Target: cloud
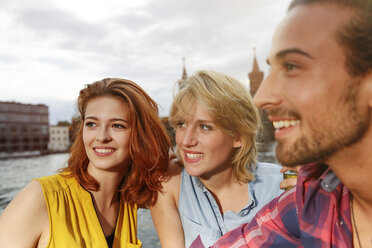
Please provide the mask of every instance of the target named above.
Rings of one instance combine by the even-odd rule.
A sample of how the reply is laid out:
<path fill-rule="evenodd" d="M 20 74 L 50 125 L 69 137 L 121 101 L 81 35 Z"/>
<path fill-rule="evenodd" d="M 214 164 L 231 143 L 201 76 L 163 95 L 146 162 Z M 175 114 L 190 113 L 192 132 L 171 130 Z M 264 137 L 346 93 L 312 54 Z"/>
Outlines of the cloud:
<path fill-rule="evenodd" d="M 167 115 L 171 103 L 173 86 L 182 74 L 182 57 L 186 57 L 186 66 L 189 76 L 198 70 L 207 69 L 219 71 L 235 77 L 246 84 L 253 60 L 253 48 L 255 47 L 259 65 L 263 70 L 267 70 L 265 63 L 273 31 L 284 14 L 290 0 L 263 0 L 259 1 L 235 0 L 230 1 L 218 0 L 185 0 L 139 1 L 135 4 L 108 0 L 104 2 L 99 1 L 37 0 L 22 1 L 18 0 L 4 0 L 0 13 L 0 32 L 7 35 L 0 35 L 0 76 L 8 85 L 0 84 L 0 100 L 22 100 L 54 99 L 62 102 L 57 104 L 50 102 L 51 106 L 67 106 L 62 101 L 74 101 L 79 91 L 84 85 L 106 77 L 122 77 L 135 81 L 149 93 L 163 108 L 162 115 Z M 64 112 L 57 107 L 50 107 L 51 116 L 58 116 Z M 66 119 L 70 119 L 70 111 L 65 111 Z"/>
<path fill-rule="evenodd" d="M 49 114 L 49 124 L 51 125 L 55 125 L 60 121 L 67 121 L 71 122 L 73 116 L 77 115 L 77 111 L 75 101 L 68 101 L 49 99 L 40 99 L 42 100 L 44 104 L 48 106 Z"/>
<path fill-rule="evenodd" d="M 82 21 L 76 16 L 70 13 L 57 9 L 52 8 L 50 9 L 43 9 L 35 8 L 33 9 L 26 9 L 20 12 L 16 20 L 17 22 L 25 28 L 36 32 L 44 38 L 46 38 L 49 36 L 64 36 L 68 39 L 74 39 L 78 43 L 80 39 L 98 40 L 102 37 L 104 37 L 106 32 L 102 27 Z"/>

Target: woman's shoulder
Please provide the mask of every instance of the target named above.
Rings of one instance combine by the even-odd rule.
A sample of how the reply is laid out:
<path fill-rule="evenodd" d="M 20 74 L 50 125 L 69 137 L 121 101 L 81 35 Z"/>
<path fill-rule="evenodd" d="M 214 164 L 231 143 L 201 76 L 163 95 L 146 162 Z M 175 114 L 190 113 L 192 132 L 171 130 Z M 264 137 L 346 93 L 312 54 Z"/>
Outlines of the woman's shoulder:
<path fill-rule="evenodd" d="M 0 220 L 0 229 L 6 225 L 8 226 L 8 230 L 5 232 L 16 232 L 21 233 L 25 236 L 25 240 L 32 239 L 36 236 L 39 235 L 46 226 L 48 222 L 47 208 L 45 203 L 43 191 L 41 186 L 36 180 L 32 180 L 27 186 L 23 188 L 17 196 L 11 201 L 2 214 Z"/>
<path fill-rule="evenodd" d="M 165 179 L 163 182 L 163 186 L 167 187 L 168 186 L 172 188 L 173 188 L 174 184 L 179 184 L 181 179 L 181 176 L 183 168 L 182 164 L 181 164 L 177 158 L 173 158 L 169 160 L 168 166 L 166 174 Z"/>
<path fill-rule="evenodd" d="M 265 204 L 283 192 L 280 188 L 280 183 L 283 179 L 283 174 L 280 172 L 281 166 L 276 164 L 259 162 L 255 171 L 255 175 L 256 179 L 250 183 L 251 190 L 254 191 L 258 201 Z"/>
<path fill-rule="evenodd" d="M 62 173 L 56 174 L 42 177 L 34 179 L 36 180 L 34 181 L 38 181 L 44 190 L 45 191 L 58 191 L 66 188 L 76 181 L 73 176 L 69 173 L 68 172 L 64 172 Z"/>
<path fill-rule="evenodd" d="M 43 191 L 41 185 L 37 181 L 33 180 L 32 180 L 25 186 L 19 194 L 18 196 L 22 195 L 23 196 L 28 197 L 26 196 L 31 196 L 32 198 L 39 199 L 43 199 Z"/>
<path fill-rule="evenodd" d="M 280 171 L 280 170 L 282 167 L 281 165 L 273 163 L 265 162 L 259 162 L 258 160 L 256 167 L 254 171 L 255 174 L 259 176 L 269 174 L 278 174 L 282 175 L 282 173 Z"/>
<path fill-rule="evenodd" d="M 255 179 L 253 183 L 257 185 L 275 185 L 275 188 L 280 188 L 279 185 L 280 183 L 283 179 L 283 174 L 280 172 L 281 166 L 277 164 L 264 162 L 258 162 L 255 170 L 253 171 L 255 175 Z"/>

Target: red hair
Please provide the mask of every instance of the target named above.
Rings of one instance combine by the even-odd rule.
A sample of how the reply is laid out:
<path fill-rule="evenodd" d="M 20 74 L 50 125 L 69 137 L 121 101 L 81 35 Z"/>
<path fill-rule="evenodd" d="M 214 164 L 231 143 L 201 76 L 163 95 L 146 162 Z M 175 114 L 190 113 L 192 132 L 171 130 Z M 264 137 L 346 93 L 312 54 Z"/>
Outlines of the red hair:
<path fill-rule="evenodd" d="M 155 101 L 140 87 L 135 83 L 129 80 L 114 78 L 107 78 L 88 85 L 83 89 L 80 92 L 77 104 L 80 115 L 80 122 L 75 136 L 75 140 L 71 148 L 67 167 L 60 170 L 70 172 L 84 188 L 94 191 L 99 190 L 99 184 L 87 171 L 89 160 L 86 154 L 82 138 L 83 124 L 87 103 L 94 98 L 105 96 L 114 97 L 121 100 L 128 105 L 129 113 L 129 121 L 132 127 L 129 143 L 129 155 L 132 162 L 123 177 L 123 181 L 119 190 L 122 192 L 122 196 L 125 201 L 131 204 L 149 205 L 150 206 L 155 204 L 157 200 L 157 192 L 161 190 L 161 183 L 164 178 L 168 163 L 169 157 L 169 150 L 171 146 L 171 141 L 158 115 L 158 107 Z"/>

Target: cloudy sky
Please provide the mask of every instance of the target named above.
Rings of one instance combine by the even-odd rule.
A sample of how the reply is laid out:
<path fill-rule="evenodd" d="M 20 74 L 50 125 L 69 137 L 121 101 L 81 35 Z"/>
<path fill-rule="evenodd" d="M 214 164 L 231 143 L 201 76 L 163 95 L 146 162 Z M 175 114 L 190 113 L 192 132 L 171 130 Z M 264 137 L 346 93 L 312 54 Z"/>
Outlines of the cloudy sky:
<path fill-rule="evenodd" d="M 265 63 L 274 29 L 285 14 L 289 0 L 137 0 L 133 1 L 117 0 L 1 0 L 0 7 L 0 101 L 14 101 L 24 103 L 42 103 L 49 106 L 50 123 L 55 125 L 58 120 L 70 120 L 75 111 L 75 101 L 80 90 L 88 83 L 108 77 L 119 77 L 133 80 L 146 90 L 160 105 L 162 116 L 167 116 L 172 98 L 173 86 L 182 74 L 182 58 L 186 56 L 186 68 L 189 75 L 201 69 L 210 69 L 228 74 L 248 84 L 247 73 L 251 71 L 255 47 L 259 65 L 266 74 L 268 69 Z"/>

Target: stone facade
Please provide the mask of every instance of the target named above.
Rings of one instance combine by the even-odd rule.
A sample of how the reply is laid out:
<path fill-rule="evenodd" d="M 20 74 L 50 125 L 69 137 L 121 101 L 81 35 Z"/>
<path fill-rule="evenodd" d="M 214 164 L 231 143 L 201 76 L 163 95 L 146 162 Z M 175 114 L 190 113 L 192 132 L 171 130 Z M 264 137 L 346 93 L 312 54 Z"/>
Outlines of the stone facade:
<path fill-rule="evenodd" d="M 52 152 L 67 152 L 70 146 L 69 130 L 69 126 L 50 126 L 49 129 L 49 151 Z"/>

